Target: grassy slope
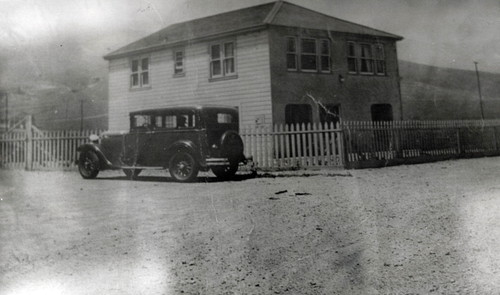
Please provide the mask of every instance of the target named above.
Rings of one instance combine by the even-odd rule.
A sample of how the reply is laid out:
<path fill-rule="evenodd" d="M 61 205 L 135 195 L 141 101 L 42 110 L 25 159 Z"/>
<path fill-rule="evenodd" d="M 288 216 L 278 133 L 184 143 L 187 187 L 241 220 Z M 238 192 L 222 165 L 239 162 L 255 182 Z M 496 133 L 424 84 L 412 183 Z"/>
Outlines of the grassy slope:
<path fill-rule="evenodd" d="M 426 119 L 430 120 L 449 119 L 479 119 L 481 114 L 480 109 L 476 74 L 473 70 L 471 71 L 443 68 L 400 61 L 400 74 L 402 78 L 401 86 L 404 114 L 405 119 Z M 500 82 L 500 74 L 480 72 L 481 87 L 484 107 L 485 118 L 500 118 Z"/>

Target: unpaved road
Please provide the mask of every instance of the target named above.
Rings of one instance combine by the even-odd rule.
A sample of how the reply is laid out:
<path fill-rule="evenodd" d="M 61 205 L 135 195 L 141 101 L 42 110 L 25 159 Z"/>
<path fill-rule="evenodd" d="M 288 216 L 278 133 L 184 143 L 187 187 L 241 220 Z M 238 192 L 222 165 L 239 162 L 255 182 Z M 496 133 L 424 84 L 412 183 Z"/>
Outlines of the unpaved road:
<path fill-rule="evenodd" d="M 97 180 L 85 181 L 75 172 L 33 172 L 0 170 L 0 294 L 245 294 L 500 294 L 500 157 L 353 171 L 332 171 L 308 177 L 295 174 L 277 177 L 240 177 L 239 181 L 217 182 L 212 178 L 200 178 L 198 183 L 186 184 L 172 183 L 168 177 L 144 176 L 137 181 L 128 181 L 117 172 L 102 173 Z"/>

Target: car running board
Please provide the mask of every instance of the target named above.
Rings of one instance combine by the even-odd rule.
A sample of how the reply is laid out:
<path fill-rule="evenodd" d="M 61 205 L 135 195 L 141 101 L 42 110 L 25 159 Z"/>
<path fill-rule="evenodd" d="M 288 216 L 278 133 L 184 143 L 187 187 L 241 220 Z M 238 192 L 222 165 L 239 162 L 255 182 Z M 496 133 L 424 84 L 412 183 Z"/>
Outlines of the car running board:
<path fill-rule="evenodd" d="M 125 169 L 136 170 L 140 169 L 141 170 L 163 170 L 166 168 L 159 166 L 160 167 L 146 166 L 120 166 L 120 169 Z"/>

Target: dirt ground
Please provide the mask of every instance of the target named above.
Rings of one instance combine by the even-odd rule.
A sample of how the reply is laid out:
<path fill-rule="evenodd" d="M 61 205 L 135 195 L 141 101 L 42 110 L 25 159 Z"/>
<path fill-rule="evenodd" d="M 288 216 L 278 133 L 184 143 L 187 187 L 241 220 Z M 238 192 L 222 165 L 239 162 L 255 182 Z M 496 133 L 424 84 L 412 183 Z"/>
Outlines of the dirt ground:
<path fill-rule="evenodd" d="M 200 177 L 197 183 L 185 184 L 173 183 L 164 173 L 147 174 L 136 181 L 127 180 L 120 172 L 102 172 L 97 180 L 85 181 L 75 172 L 33 172 L 0 170 L 0 294 L 10 295 L 19 294 L 364 294 L 500 294 L 500 157 L 452 161 L 377 169 L 297 172 L 258 176 L 242 175 L 236 181 L 218 182 L 212 177 Z"/>

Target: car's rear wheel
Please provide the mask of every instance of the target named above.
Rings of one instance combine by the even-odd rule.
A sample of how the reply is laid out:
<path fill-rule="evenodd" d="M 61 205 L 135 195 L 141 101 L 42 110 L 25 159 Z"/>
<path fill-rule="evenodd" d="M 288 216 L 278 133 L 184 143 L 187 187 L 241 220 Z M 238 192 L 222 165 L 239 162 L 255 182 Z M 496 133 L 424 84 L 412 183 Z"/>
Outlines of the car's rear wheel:
<path fill-rule="evenodd" d="M 123 169 L 123 171 L 127 177 L 127 178 L 132 179 L 132 180 L 137 178 L 141 172 L 143 170 L 139 169 Z"/>
<path fill-rule="evenodd" d="M 214 166 L 211 168 L 213 173 L 221 180 L 225 180 L 233 178 L 236 173 L 238 169 L 238 162 L 234 162 L 227 166 Z"/>
<path fill-rule="evenodd" d="M 99 172 L 100 165 L 99 160 L 99 158 L 95 152 L 91 150 L 80 153 L 78 166 L 79 168 L 79 172 L 84 179 L 91 179 L 96 178 Z"/>
<path fill-rule="evenodd" d="M 190 152 L 180 151 L 175 154 L 171 159 L 169 165 L 169 171 L 171 175 L 176 181 L 183 182 L 190 182 L 195 180 L 198 174 L 199 169 L 198 164 L 195 158 Z"/>

